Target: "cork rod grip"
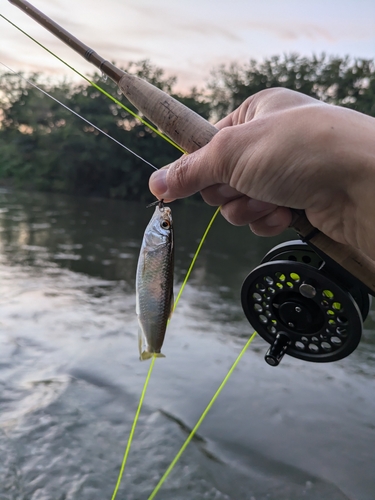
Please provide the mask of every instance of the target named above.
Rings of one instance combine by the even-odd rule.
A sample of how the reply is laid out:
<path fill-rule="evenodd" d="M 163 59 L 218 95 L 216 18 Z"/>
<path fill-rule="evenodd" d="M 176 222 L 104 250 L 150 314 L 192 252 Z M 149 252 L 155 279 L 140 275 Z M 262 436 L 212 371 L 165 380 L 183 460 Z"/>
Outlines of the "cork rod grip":
<path fill-rule="evenodd" d="M 169 137 L 185 151 L 191 153 L 206 145 L 219 130 L 202 117 L 166 93 L 136 76 L 124 73 L 118 84 L 122 92 L 129 101 L 164 133 Z"/>

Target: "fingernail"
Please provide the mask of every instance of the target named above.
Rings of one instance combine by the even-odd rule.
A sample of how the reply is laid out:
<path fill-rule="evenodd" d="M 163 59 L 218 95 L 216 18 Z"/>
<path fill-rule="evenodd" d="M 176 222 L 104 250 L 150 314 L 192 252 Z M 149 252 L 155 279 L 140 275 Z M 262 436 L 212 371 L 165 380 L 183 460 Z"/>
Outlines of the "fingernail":
<path fill-rule="evenodd" d="M 167 170 L 165 170 L 161 169 L 151 175 L 149 183 L 151 192 L 159 198 L 162 198 L 165 193 L 166 193 L 167 189 L 166 177 L 167 175 Z"/>

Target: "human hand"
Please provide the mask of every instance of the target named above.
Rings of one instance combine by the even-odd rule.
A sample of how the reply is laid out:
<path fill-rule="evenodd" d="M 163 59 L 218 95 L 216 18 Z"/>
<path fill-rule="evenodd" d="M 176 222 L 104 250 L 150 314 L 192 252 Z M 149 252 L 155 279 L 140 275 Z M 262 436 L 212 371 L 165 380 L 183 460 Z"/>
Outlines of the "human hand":
<path fill-rule="evenodd" d="M 375 233 L 371 224 L 374 220 L 375 150 L 375 119 L 344 108 L 328 105 L 302 94 L 285 89 L 270 89 L 258 93 L 248 99 L 236 110 L 216 125 L 219 130 L 210 143 L 193 154 L 184 156 L 169 166 L 152 175 L 150 179 L 150 188 L 154 195 L 167 201 L 188 196 L 200 190 L 205 201 L 212 205 L 220 205 L 223 216 L 231 223 L 237 225 L 249 224 L 254 233 L 265 236 L 279 234 L 290 224 L 292 217 L 290 208 L 303 209 L 312 225 L 337 241 L 355 246 L 371 256 L 375 256 Z"/>

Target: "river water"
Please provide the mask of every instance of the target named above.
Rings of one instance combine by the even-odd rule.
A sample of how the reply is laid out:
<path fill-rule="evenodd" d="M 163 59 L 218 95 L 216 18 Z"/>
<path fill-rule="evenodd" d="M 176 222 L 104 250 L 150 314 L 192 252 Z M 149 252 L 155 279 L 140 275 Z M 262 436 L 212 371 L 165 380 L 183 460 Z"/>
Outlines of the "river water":
<path fill-rule="evenodd" d="M 2 191 L 0 201 L 0 500 L 103 500 L 111 497 L 149 363 L 138 361 L 134 279 L 140 240 L 152 211 L 137 203 Z M 350 357 L 332 364 L 312 364 L 286 356 L 278 368 L 270 367 L 262 360 L 268 345 L 259 337 L 251 345 L 193 440 L 156 497 L 161 500 L 373 500 L 375 496 L 375 322 L 375 309 L 371 309 L 360 346 Z M 243 279 L 273 245 L 287 238 L 263 239 L 254 236 L 245 228 L 234 228 L 221 219 L 214 224 L 189 283 L 170 324 L 164 347 L 165 359 L 157 360 L 136 432 L 118 499 L 146 500 L 175 455 L 252 332 L 241 311 L 239 292 Z M 213 210 L 203 206 L 175 206 L 174 213 L 176 244 L 176 292 L 198 242 Z"/>

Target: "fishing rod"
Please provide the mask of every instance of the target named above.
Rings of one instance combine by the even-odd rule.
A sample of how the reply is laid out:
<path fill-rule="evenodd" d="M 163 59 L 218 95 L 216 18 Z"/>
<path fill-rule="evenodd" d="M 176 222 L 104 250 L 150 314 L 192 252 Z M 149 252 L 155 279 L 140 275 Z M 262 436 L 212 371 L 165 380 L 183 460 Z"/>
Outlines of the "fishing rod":
<path fill-rule="evenodd" d="M 311 225 L 303 211 L 293 210 L 293 220 L 291 226 L 296 230 L 302 241 L 287 243 L 270 251 L 259 267 L 249 274 L 244 283 L 241 294 L 243 310 L 250 322 L 258 332 L 271 346 L 266 355 L 266 362 L 276 367 L 285 353 L 308 361 L 325 362 L 340 359 L 351 353 L 358 345 L 362 330 L 362 322 L 366 318 L 369 307 L 369 295 L 375 295 L 375 263 L 358 249 L 336 242 Z M 25 0 L 9 0 L 114 81 L 127 99 L 144 115 L 186 152 L 191 153 L 206 145 L 219 130 L 196 113 L 166 93 L 138 77 L 119 69 Z"/>

